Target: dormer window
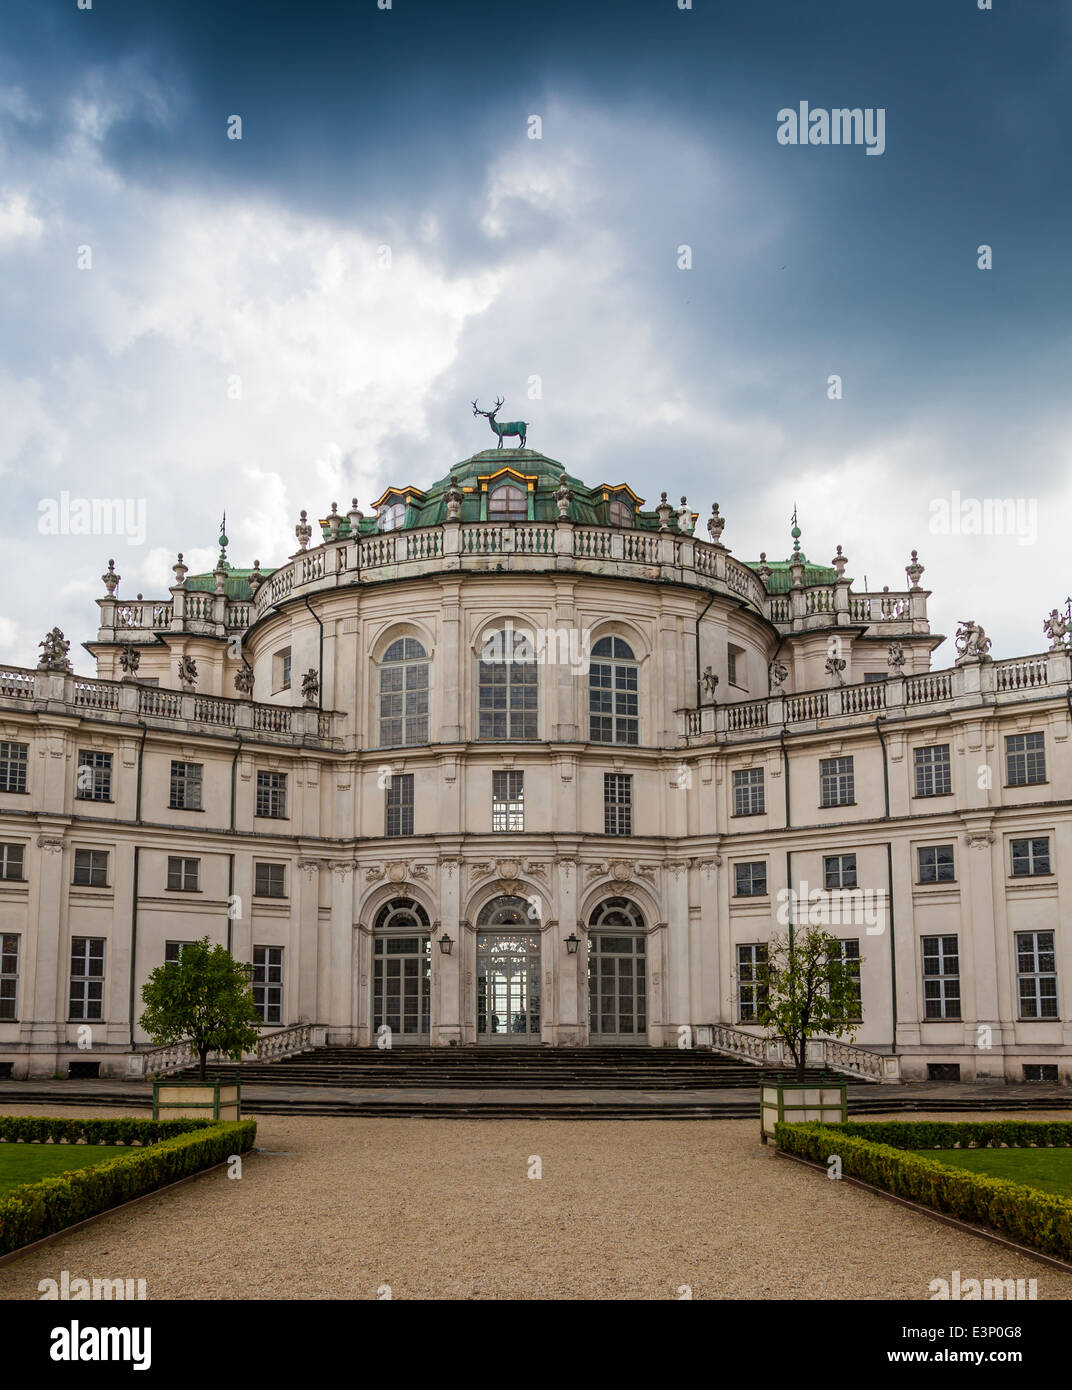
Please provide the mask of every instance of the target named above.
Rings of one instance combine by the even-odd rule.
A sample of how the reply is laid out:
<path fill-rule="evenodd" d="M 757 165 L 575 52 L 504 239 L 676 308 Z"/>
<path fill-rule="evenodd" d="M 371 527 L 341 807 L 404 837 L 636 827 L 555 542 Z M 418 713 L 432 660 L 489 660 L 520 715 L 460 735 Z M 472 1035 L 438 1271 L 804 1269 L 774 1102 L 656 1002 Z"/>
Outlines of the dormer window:
<path fill-rule="evenodd" d="M 635 512 L 633 506 L 629 504 L 613 498 L 608 504 L 608 511 L 609 521 L 612 526 L 624 528 L 632 528 L 635 523 Z"/>
<path fill-rule="evenodd" d="M 507 484 L 499 487 L 490 493 L 488 500 L 488 514 L 489 520 L 505 521 L 509 522 L 524 521 L 528 519 L 527 493 L 519 487 Z"/>
<path fill-rule="evenodd" d="M 404 525 L 406 510 L 405 503 L 394 503 L 380 508 L 379 519 L 380 530 L 384 532 L 400 528 Z"/>

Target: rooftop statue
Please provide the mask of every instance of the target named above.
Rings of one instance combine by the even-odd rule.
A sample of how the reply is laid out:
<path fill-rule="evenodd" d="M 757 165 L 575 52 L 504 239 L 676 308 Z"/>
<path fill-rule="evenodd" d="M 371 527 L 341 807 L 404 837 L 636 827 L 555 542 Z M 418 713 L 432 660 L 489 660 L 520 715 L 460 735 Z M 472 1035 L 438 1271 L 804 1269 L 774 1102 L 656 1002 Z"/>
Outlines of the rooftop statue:
<path fill-rule="evenodd" d="M 487 419 L 492 430 L 498 437 L 498 448 L 502 449 L 504 437 L 519 437 L 518 448 L 524 448 L 526 444 L 527 422 L 521 421 L 498 422 L 495 417 L 503 404 L 503 398 L 498 398 L 492 411 L 480 411 L 476 399 L 472 402 L 474 416 L 482 415 Z"/>
<path fill-rule="evenodd" d="M 978 660 L 987 661 L 991 659 L 988 654 L 992 645 L 983 628 L 972 620 L 961 620 L 954 643 L 959 656 L 956 665 L 965 660 Z"/>

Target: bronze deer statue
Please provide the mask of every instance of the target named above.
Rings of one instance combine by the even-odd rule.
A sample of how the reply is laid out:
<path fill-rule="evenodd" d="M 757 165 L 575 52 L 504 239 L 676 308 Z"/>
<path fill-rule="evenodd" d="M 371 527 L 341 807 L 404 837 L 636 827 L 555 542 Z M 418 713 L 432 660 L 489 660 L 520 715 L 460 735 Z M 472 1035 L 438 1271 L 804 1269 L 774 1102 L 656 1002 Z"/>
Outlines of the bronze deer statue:
<path fill-rule="evenodd" d="M 474 415 L 483 415 L 488 421 L 491 428 L 498 437 L 497 448 L 502 448 L 504 437 L 519 437 L 518 449 L 524 448 L 526 444 L 527 422 L 521 421 L 498 422 L 495 417 L 503 404 L 503 398 L 498 398 L 492 411 L 483 411 L 479 409 L 476 400 L 472 401 Z"/>

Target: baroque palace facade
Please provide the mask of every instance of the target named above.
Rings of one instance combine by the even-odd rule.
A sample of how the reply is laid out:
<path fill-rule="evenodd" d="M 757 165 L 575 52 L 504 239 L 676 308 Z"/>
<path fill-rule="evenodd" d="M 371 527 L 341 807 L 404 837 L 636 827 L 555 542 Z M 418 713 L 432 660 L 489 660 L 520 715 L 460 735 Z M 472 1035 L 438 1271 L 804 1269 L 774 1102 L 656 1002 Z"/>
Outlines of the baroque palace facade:
<path fill-rule="evenodd" d="M 1051 613 L 1048 651 L 1015 660 L 993 660 L 981 627 L 962 625 L 955 665 L 934 671 L 922 567 L 913 551 L 905 589 L 856 592 L 840 547 L 828 566 L 804 558 L 797 527 L 787 560 L 741 562 L 724 546 L 717 504 L 702 539 L 685 502 L 648 509 L 626 484 L 587 486 L 538 451 L 478 452 L 431 488 L 389 488 L 366 517 L 356 507 L 296 526 L 299 550 L 277 568 L 233 568 L 224 535 L 215 571 L 191 576 L 180 554 L 168 598 L 126 600 L 108 562 L 91 680 L 73 674 L 62 633 L 49 634 L 38 669 L 0 669 L 0 1070 L 12 1075 L 125 1071 L 142 1047 L 140 990 L 151 970 L 206 934 L 254 965 L 254 993 L 268 1032 L 305 1022 L 329 1043 L 415 1045 L 707 1045 L 758 1056 L 753 972 L 770 936 L 811 921 L 826 925 L 859 967 L 860 1018 L 852 1067 L 888 1076 L 1068 1080 L 1072 1063 L 1072 690 L 1066 622 Z"/>

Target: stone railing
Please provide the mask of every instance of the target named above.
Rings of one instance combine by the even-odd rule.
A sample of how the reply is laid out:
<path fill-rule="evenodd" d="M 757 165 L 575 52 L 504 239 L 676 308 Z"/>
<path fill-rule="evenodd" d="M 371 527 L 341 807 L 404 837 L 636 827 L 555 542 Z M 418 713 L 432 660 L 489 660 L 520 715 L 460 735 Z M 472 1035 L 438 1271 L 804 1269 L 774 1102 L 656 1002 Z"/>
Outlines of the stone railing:
<path fill-rule="evenodd" d="M 60 673 L 8 667 L 0 670 L 0 708 L 43 709 L 57 713 L 68 712 L 108 723 L 137 725 L 140 720 L 153 727 L 177 726 L 197 733 L 198 729 L 241 733 L 252 741 L 333 743 L 335 722 L 343 717 L 333 711 L 262 703 L 230 697 L 205 695 L 144 685 L 134 681 L 115 682 Z"/>
<path fill-rule="evenodd" d="M 713 704 L 678 711 L 680 736 L 689 740 L 739 741 L 776 732 L 780 727 L 821 728 L 834 721 L 872 722 L 881 713 L 890 721 L 941 707 L 1014 704 L 1027 694 L 1050 695 L 1063 699 L 1072 677 L 1072 655 L 1066 651 L 1051 651 L 1045 654 L 1000 662 L 974 662 L 941 671 L 794 694 L 779 694 L 762 699 L 721 705 Z"/>
<path fill-rule="evenodd" d="M 397 578 L 460 570 L 574 571 L 684 583 L 738 600 L 786 633 L 865 624 L 887 637 L 928 632 L 925 590 L 852 594 L 849 579 L 804 587 L 804 564 L 793 568 L 793 587 L 786 594 L 769 594 L 757 571 L 733 557 L 726 548 L 677 530 L 651 531 L 559 522 L 444 522 L 436 526 L 397 530 L 371 536 L 338 538 L 298 553 L 266 575 L 253 600 L 234 600 L 215 592 L 173 589 L 171 601 L 141 600 L 129 604 L 113 595 L 97 600 L 102 615 L 97 641 L 121 641 L 166 630 L 224 637 L 247 630 L 259 617 L 295 595 L 346 585 L 390 582 Z"/>
<path fill-rule="evenodd" d="M 847 1073 L 872 1082 L 893 1083 L 900 1081 L 900 1060 L 896 1055 L 882 1054 L 831 1039 L 810 1039 L 807 1044 L 807 1065 Z M 698 1046 L 711 1046 L 713 1050 L 759 1066 L 793 1066 L 792 1057 L 784 1043 L 731 1026 L 718 1024 L 697 1028 Z"/>
<path fill-rule="evenodd" d="M 252 1050 L 243 1054 L 241 1061 L 269 1062 L 300 1054 L 325 1045 L 327 1026 L 299 1023 L 263 1035 Z M 200 1059 L 188 1040 L 175 1045 L 127 1054 L 127 1075 L 145 1077 L 170 1075 L 197 1065 Z M 214 1063 L 234 1061 L 213 1051 L 207 1059 Z"/>

